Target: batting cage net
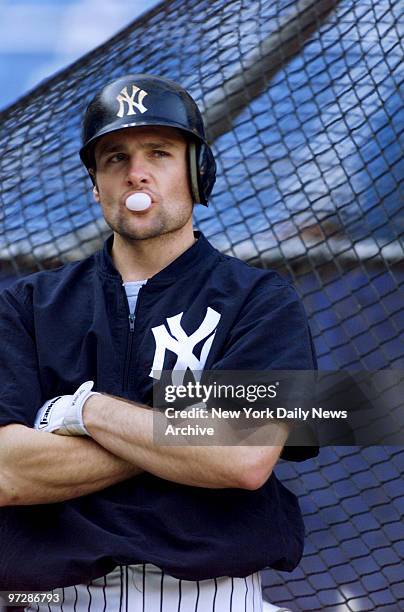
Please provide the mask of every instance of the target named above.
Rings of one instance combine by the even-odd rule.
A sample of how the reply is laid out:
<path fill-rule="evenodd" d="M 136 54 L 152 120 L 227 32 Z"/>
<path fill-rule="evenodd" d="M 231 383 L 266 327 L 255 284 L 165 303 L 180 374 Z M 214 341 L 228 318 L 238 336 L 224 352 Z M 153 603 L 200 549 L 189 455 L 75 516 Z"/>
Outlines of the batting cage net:
<path fill-rule="evenodd" d="M 292 279 L 302 297 L 311 322 L 321 370 L 402 368 L 403 296 L 403 220 L 400 196 L 404 166 L 400 144 L 404 123 L 404 104 L 401 96 L 403 46 L 398 24 L 404 20 L 404 4 L 399 0 L 225 0 L 169 0 L 138 19 L 111 40 L 31 92 L 0 114 L 1 184 L 0 264 L 3 281 L 87 255 L 99 247 L 108 230 L 92 197 L 90 181 L 79 160 L 80 120 L 88 101 L 108 80 L 132 72 L 149 72 L 172 78 L 188 89 L 202 107 L 218 166 L 218 179 L 208 208 L 196 206 L 196 224 L 218 249 L 261 267 L 273 267 Z M 351 611 L 404 609 L 404 586 L 402 578 L 404 488 L 402 478 L 404 451 L 399 448 L 323 448 L 319 457 L 301 464 L 282 462 L 277 470 L 283 481 L 300 496 L 308 533 L 305 555 L 298 569 L 289 575 L 270 571 L 263 572 L 264 597 L 295 610 Z"/>

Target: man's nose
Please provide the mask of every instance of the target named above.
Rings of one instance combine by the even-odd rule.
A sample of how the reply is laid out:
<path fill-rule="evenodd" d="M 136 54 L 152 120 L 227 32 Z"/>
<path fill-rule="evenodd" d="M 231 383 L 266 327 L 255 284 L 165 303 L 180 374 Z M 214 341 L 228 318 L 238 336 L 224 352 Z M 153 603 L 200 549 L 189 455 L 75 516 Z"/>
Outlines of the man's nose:
<path fill-rule="evenodd" d="M 148 174 L 146 160 L 140 155 L 134 155 L 130 158 L 128 167 L 127 178 L 128 184 L 133 185 L 140 184 L 144 183 L 148 181 Z"/>

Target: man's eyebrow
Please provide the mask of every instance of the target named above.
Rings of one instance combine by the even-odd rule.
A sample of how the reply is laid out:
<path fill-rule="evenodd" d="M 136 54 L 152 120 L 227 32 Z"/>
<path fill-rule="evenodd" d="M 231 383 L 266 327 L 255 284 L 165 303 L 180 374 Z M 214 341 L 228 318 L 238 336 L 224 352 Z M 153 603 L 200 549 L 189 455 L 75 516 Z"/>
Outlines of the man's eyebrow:
<path fill-rule="evenodd" d="M 102 144 L 102 143 L 95 149 L 95 153 L 99 156 L 110 153 L 115 152 L 119 150 L 122 150 L 123 146 L 122 143 L 116 142 L 111 142 L 113 143 L 108 143 Z"/>
<path fill-rule="evenodd" d="M 178 146 L 178 142 L 174 140 L 164 139 L 163 138 L 157 141 L 150 141 L 145 143 L 141 145 L 143 149 L 144 148 L 161 148 L 173 146 L 172 147 Z"/>

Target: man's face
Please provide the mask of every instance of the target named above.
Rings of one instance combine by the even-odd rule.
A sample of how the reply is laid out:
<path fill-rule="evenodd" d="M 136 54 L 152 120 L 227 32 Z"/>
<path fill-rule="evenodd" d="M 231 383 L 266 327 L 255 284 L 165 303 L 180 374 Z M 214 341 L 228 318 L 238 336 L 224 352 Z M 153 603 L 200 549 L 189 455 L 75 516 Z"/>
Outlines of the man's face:
<path fill-rule="evenodd" d="M 193 206 L 189 183 L 187 165 L 187 144 L 184 136 L 173 128 L 154 126 L 127 128 L 102 136 L 96 145 L 94 153 L 96 163 L 94 197 L 101 204 L 106 221 L 112 230 L 126 239 L 133 240 L 149 239 L 181 229 L 191 220 Z M 136 192 L 144 192 L 150 195 L 153 203 L 146 211 L 136 212 L 128 210 L 125 205 L 127 197 Z"/>

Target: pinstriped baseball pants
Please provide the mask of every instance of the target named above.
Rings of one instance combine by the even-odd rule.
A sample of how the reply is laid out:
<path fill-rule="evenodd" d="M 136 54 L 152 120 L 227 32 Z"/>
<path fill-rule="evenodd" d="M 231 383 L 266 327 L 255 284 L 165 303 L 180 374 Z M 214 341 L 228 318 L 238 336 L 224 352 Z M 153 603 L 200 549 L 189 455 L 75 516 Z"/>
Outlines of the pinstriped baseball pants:
<path fill-rule="evenodd" d="M 140 564 L 142 565 L 119 566 L 106 576 L 93 580 L 91 583 L 57 589 L 52 592 L 60 594 L 60 604 L 33 604 L 24 610 L 31 612 L 52 612 L 56 611 L 75 612 L 262 612 L 262 598 L 260 574 L 256 573 L 244 578 L 224 577 L 194 582 L 173 578 L 152 564 Z"/>

